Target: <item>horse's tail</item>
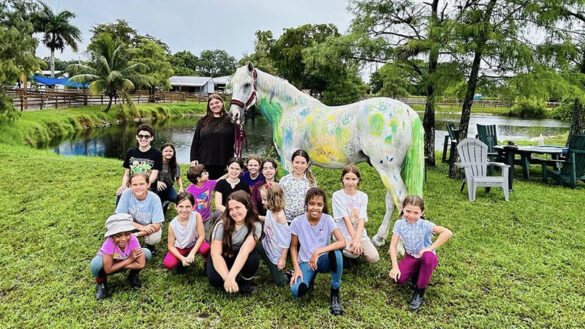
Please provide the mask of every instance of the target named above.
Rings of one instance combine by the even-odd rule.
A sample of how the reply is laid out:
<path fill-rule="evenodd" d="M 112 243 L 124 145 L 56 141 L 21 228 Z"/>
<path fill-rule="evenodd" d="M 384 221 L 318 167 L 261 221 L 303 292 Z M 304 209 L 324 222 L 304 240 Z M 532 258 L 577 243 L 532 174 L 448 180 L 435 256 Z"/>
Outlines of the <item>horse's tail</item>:
<path fill-rule="evenodd" d="M 418 195 L 422 197 L 423 195 L 424 173 L 425 168 L 424 149 L 424 131 L 420 117 L 415 113 L 412 120 L 412 139 L 411 144 L 407 152 L 402 169 L 402 174 L 408 193 Z"/>

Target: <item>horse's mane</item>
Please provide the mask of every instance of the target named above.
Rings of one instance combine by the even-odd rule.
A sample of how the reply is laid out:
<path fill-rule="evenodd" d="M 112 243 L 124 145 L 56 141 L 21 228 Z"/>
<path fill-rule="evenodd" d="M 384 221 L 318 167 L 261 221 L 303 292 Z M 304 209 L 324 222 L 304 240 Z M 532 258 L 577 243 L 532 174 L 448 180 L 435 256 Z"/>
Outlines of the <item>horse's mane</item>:
<path fill-rule="evenodd" d="M 293 102 L 297 103 L 300 101 L 305 104 L 310 103 L 316 103 L 322 105 L 318 100 L 307 94 L 299 90 L 285 79 L 269 74 L 258 69 L 256 69 L 257 73 L 257 80 L 258 88 L 271 92 L 274 91 L 274 95 L 285 95 L 290 97 Z M 238 85 L 242 83 L 244 78 L 249 76 L 249 74 L 246 67 L 242 67 L 237 70 L 245 71 L 239 74 L 236 72 L 232 79 L 232 85 Z"/>

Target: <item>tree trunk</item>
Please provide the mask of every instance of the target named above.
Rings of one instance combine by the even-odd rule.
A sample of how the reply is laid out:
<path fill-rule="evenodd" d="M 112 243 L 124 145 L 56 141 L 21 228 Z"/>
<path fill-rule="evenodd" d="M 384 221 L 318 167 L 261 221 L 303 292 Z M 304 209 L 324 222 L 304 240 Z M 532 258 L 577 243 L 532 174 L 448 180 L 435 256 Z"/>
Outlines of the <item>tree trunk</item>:
<path fill-rule="evenodd" d="M 583 134 L 585 126 L 585 105 L 578 99 L 574 99 L 573 111 L 571 117 L 570 131 L 567 140 L 566 145 L 568 146 L 570 141 L 574 135 L 578 135 Z M 584 48 L 582 60 L 580 64 L 580 73 L 585 75 L 585 50 Z"/>
<path fill-rule="evenodd" d="M 459 129 L 459 139 L 462 140 L 467 138 L 471 109 L 477 85 L 480 67 L 483 51 L 487 41 L 489 31 L 485 30 L 479 35 L 469 78 L 467 82 L 467 89 L 462 108 Z M 487 6 L 484 17 L 482 18 L 483 26 L 489 26 L 489 22 L 491 19 L 492 12 L 497 0 L 490 0 Z M 454 165 L 449 172 L 449 177 L 454 178 L 461 178 L 461 171 L 456 169 Z"/>
<path fill-rule="evenodd" d="M 53 48 L 51 48 L 50 65 L 51 74 L 51 78 L 53 78 L 55 77 L 54 72 L 55 65 L 54 62 L 54 57 L 55 49 Z"/>
<path fill-rule="evenodd" d="M 109 96 L 109 101 L 107 106 L 104 110 L 104 112 L 108 112 L 110 109 L 112 104 L 113 98 L 113 96 Z"/>
<path fill-rule="evenodd" d="M 423 125 L 425 132 L 425 137 L 424 152 L 427 159 L 426 163 L 435 167 L 435 109 L 434 76 L 437 67 L 439 50 L 437 45 L 434 44 L 429 53 L 429 69 L 427 83 L 427 94 L 423 121 Z M 431 6 L 432 8 L 432 12 L 429 31 L 429 35 L 432 40 L 433 34 L 431 30 L 433 28 L 437 25 L 437 13 L 439 0 L 433 0 Z"/>
<path fill-rule="evenodd" d="M 574 99 L 573 111 L 571 117 L 571 121 L 570 130 L 566 144 L 568 146 L 570 141 L 574 135 L 579 135 L 583 134 L 584 130 L 585 122 L 585 105 L 578 99 Z"/>

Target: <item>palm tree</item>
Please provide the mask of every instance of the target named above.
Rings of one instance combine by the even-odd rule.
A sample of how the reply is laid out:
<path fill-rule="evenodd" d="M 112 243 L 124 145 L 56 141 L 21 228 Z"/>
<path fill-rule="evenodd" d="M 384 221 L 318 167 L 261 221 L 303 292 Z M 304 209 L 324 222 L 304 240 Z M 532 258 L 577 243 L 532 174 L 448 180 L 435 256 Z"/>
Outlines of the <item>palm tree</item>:
<path fill-rule="evenodd" d="M 75 14 L 67 10 L 62 11 L 55 15 L 48 5 L 41 3 L 42 9 L 36 14 L 34 19 L 36 31 L 43 33 L 42 43 L 51 49 L 51 58 L 50 63 L 51 77 L 54 77 L 54 57 L 55 50 L 59 50 L 63 53 L 65 46 L 69 46 L 77 53 L 77 42 L 81 42 L 81 33 L 78 28 L 70 24 L 70 20 L 75 18 Z"/>
<path fill-rule="evenodd" d="M 141 73 L 149 68 L 141 63 L 129 64 L 128 54 L 123 43 L 114 40 L 111 34 L 103 32 L 93 44 L 92 42 L 92 47 L 88 47 L 90 55 L 93 60 L 90 64 L 73 64 L 68 66 L 67 70 L 74 70 L 78 72 L 84 72 L 70 78 L 70 80 L 79 83 L 85 83 L 90 82 L 89 89 L 92 93 L 97 94 L 103 93 L 110 98 L 104 112 L 109 111 L 114 97 L 121 97 L 123 101 L 132 106 L 134 105 L 128 91 L 133 90 L 136 84 L 141 85 L 151 83 L 151 78 Z"/>

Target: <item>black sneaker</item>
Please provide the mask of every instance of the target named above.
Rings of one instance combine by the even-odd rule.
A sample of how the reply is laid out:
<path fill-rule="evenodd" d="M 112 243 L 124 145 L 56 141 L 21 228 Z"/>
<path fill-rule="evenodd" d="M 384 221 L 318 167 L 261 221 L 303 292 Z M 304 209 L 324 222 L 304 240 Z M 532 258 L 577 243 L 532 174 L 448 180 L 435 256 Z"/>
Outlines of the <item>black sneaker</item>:
<path fill-rule="evenodd" d="M 287 283 L 290 283 L 290 281 L 293 275 L 294 271 L 290 270 L 286 270 L 284 273 L 287 279 Z"/>
<path fill-rule="evenodd" d="M 239 288 L 239 292 L 242 294 L 249 294 L 253 292 L 254 290 L 254 289 L 250 281 L 251 280 L 243 280 L 242 278 L 238 284 Z"/>
<path fill-rule="evenodd" d="M 185 272 L 185 268 L 181 262 L 180 261 L 178 265 L 174 267 L 171 273 L 175 275 L 182 274 Z"/>
<path fill-rule="evenodd" d="M 96 286 L 96 300 L 100 300 L 105 298 L 108 297 L 107 289 L 105 281 L 101 283 L 97 283 Z"/>
<path fill-rule="evenodd" d="M 414 292 L 412 300 L 409 304 L 409 307 L 411 311 L 417 311 L 421 307 L 424 300 L 424 298 L 425 288 L 416 288 Z"/>
<path fill-rule="evenodd" d="M 141 288 L 141 283 L 139 279 L 139 271 L 135 270 L 131 270 L 129 274 L 127 279 L 129 284 L 132 288 L 137 289 Z"/>

